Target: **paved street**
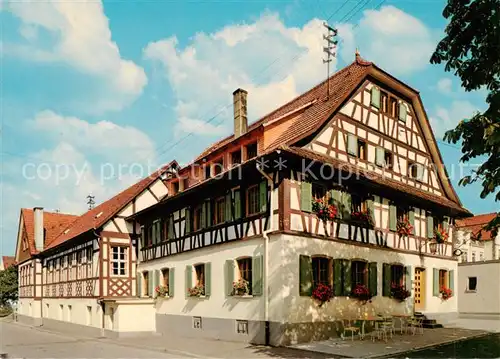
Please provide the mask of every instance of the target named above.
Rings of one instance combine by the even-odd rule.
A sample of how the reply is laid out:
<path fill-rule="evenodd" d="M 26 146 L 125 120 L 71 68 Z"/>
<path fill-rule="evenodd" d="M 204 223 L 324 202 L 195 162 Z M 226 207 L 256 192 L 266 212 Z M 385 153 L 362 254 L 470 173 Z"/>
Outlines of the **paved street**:
<path fill-rule="evenodd" d="M 280 348 L 257 347 L 241 343 L 214 341 L 210 340 L 153 335 L 143 338 L 102 339 L 78 337 L 52 332 L 23 325 L 4 320 L 0 322 L 0 352 L 7 353 L 9 357 L 36 358 L 185 358 L 303 358 L 333 358 L 320 353 L 310 353 L 292 349 Z"/>

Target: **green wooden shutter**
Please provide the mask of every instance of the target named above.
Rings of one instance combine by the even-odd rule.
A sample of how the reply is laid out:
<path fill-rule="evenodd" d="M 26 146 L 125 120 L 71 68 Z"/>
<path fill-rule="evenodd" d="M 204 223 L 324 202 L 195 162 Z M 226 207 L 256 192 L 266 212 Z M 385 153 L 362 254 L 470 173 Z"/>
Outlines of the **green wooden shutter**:
<path fill-rule="evenodd" d="M 341 296 L 343 293 L 343 282 L 342 277 L 343 279 L 342 266 L 342 260 L 340 259 L 334 259 L 333 263 L 334 269 L 333 267 L 334 273 L 334 295 L 337 296 Z"/>
<path fill-rule="evenodd" d="M 374 203 L 373 199 L 368 199 L 366 200 L 367 210 L 371 217 L 374 222 L 375 222 L 374 204 Z"/>
<path fill-rule="evenodd" d="M 376 150 L 375 164 L 382 167 L 385 166 L 385 153 L 384 148 L 380 147 L 377 147 Z"/>
<path fill-rule="evenodd" d="M 412 268 L 411 266 L 405 266 L 405 288 L 409 291 L 413 290 L 412 289 L 412 279 L 413 275 Z"/>
<path fill-rule="evenodd" d="M 268 182 L 264 181 L 259 184 L 259 200 L 260 210 L 261 212 L 265 212 L 267 208 L 267 183 Z"/>
<path fill-rule="evenodd" d="M 302 296 L 312 296 L 312 260 L 310 256 L 300 255 L 299 258 L 299 294 Z"/>
<path fill-rule="evenodd" d="M 391 265 L 389 264 L 384 263 L 383 266 L 383 290 L 382 294 L 387 297 L 391 295 Z"/>
<path fill-rule="evenodd" d="M 371 102 L 370 100 L 371 105 L 377 108 L 378 109 L 380 109 L 380 91 L 377 87 L 373 86 L 371 89 Z"/>
<path fill-rule="evenodd" d="M 141 249 L 145 247 L 146 240 L 145 242 L 146 235 L 146 231 L 144 226 L 143 224 L 140 228 L 141 232 L 141 236 L 140 241 Z"/>
<path fill-rule="evenodd" d="M 230 259 L 232 260 L 226 260 L 225 265 L 226 270 L 225 281 L 226 296 L 231 296 L 233 293 L 234 272 L 235 269 L 234 260 Z"/>
<path fill-rule="evenodd" d="M 443 219 L 442 224 L 442 228 L 446 231 L 448 231 L 449 217 L 446 217 L 446 215 Z"/>
<path fill-rule="evenodd" d="M 225 221 L 227 222 L 231 222 L 232 220 L 232 202 L 231 191 L 227 193 L 225 199 Z"/>
<path fill-rule="evenodd" d="M 213 225 L 212 210 L 211 204 L 211 200 L 209 199 L 205 202 L 206 204 L 206 221 L 207 227 L 209 227 Z"/>
<path fill-rule="evenodd" d="M 350 219 L 352 210 L 352 198 L 350 193 L 346 192 L 342 192 L 342 218 L 345 219 Z"/>
<path fill-rule="evenodd" d="M 350 296 L 352 291 L 352 287 L 351 266 L 351 261 L 347 260 L 343 260 L 342 262 L 343 276 L 343 295 L 346 296 Z"/>
<path fill-rule="evenodd" d="M 330 192 L 333 203 L 333 205 L 337 207 L 337 209 L 339 209 L 341 205 L 342 192 L 339 190 L 331 190 Z"/>
<path fill-rule="evenodd" d="M 399 105 L 399 120 L 406 122 L 407 116 L 407 109 L 406 105 L 402 102 L 400 102 Z"/>
<path fill-rule="evenodd" d="M 141 297 L 142 295 L 142 283 L 143 277 L 141 273 L 139 272 L 137 272 L 136 279 L 136 296 Z"/>
<path fill-rule="evenodd" d="M 241 205 L 240 194 L 240 190 L 236 190 L 235 192 L 234 190 L 234 210 L 235 216 L 234 214 L 235 219 L 240 219 L 241 217 Z"/>
<path fill-rule="evenodd" d="M 434 296 L 438 297 L 439 295 L 440 288 L 439 287 L 439 270 L 435 268 L 433 270 L 433 296 Z"/>
<path fill-rule="evenodd" d="M 392 231 L 396 231 L 397 227 L 397 208 L 394 204 L 390 204 L 389 209 L 389 229 Z"/>
<path fill-rule="evenodd" d="M 185 210 L 185 233 L 188 234 L 191 232 L 191 210 L 188 206 Z"/>
<path fill-rule="evenodd" d="M 307 212 L 311 212 L 312 210 L 312 184 L 309 182 L 305 182 L 305 179 L 301 184 L 301 196 L 300 200 L 301 210 Z"/>
<path fill-rule="evenodd" d="M 154 275 L 153 271 L 148 271 L 148 296 L 151 297 L 153 296 L 154 290 Z"/>
<path fill-rule="evenodd" d="M 201 206 L 201 219 L 200 223 L 201 229 L 202 229 L 206 228 L 207 224 L 206 217 L 206 202 L 203 202 Z"/>
<path fill-rule="evenodd" d="M 168 238 L 169 240 L 173 240 L 175 239 L 174 228 L 174 219 L 173 215 L 168 218 Z"/>
<path fill-rule="evenodd" d="M 187 265 L 185 269 L 185 294 L 187 298 L 189 295 L 188 288 L 189 290 L 192 286 L 192 267 L 191 265 Z"/>
<path fill-rule="evenodd" d="M 257 296 L 258 296 L 262 295 L 263 291 L 263 258 L 262 254 L 257 256 L 253 257 L 252 270 L 252 295 Z"/>
<path fill-rule="evenodd" d="M 156 287 L 160 285 L 160 271 L 158 270 L 154 270 L 154 276 L 153 293 L 153 298 L 156 294 Z"/>
<path fill-rule="evenodd" d="M 152 243 L 154 246 L 157 242 L 157 223 L 155 220 L 152 225 Z"/>
<path fill-rule="evenodd" d="M 424 173 L 424 167 L 420 164 L 416 164 L 417 174 L 417 180 L 422 181 L 423 181 Z"/>
<path fill-rule="evenodd" d="M 412 207 L 409 211 L 409 220 L 410 224 L 413 226 L 412 234 L 415 234 L 415 213 L 413 208 Z"/>
<path fill-rule="evenodd" d="M 204 280 L 205 290 L 205 296 L 210 296 L 211 292 L 211 264 L 212 263 L 208 262 L 204 264 L 204 272 L 205 276 Z"/>
<path fill-rule="evenodd" d="M 357 137 L 354 135 L 349 133 L 347 136 L 347 150 L 348 154 L 352 155 L 357 156 L 358 150 L 358 146 Z"/>
<path fill-rule="evenodd" d="M 433 218 L 430 213 L 427 213 L 427 218 L 426 216 L 427 222 L 427 237 L 430 238 L 434 238 L 434 229 Z"/>
<path fill-rule="evenodd" d="M 168 289 L 168 293 L 169 297 L 173 297 L 174 296 L 175 282 L 175 268 L 169 268 Z"/>
<path fill-rule="evenodd" d="M 450 270 L 448 273 L 449 276 L 448 281 L 448 288 L 451 289 L 452 293 L 452 295 L 455 295 L 454 290 L 454 270 Z"/>
<path fill-rule="evenodd" d="M 370 263 L 369 264 L 369 289 L 372 296 L 376 296 L 377 295 L 378 277 L 377 263 L 376 262 L 372 262 Z"/>

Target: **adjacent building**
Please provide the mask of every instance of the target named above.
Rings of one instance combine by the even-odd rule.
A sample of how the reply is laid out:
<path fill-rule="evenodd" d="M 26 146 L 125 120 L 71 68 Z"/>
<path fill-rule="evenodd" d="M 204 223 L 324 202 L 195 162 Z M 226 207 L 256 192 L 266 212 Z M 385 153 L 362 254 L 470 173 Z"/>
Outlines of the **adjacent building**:
<path fill-rule="evenodd" d="M 2 256 L 2 260 L 0 264 L 0 270 L 4 270 L 10 267 L 15 266 L 15 257 L 11 256 Z"/>
<path fill-rule="evenodd" d="M 456 249 L 460 249 L 459 262 L 463 263 L 468 262 L 474 262 L 500 259 L 500 231 L 496 236 L 490 231 L 483 230 L 484 226 L 496 217 L 497 213 L 487 213 L 456 221 Z"/>
<path fill-rule="evenodd" d="M 348 318 L 353 319 L 378 313 L 405 314 L 420 311 L 429 316 L 456 316 L 457 259 L 454 250 L 455 219 L 471 215 L 463 207 L 449 180 L 420 97 L 417 91 L 356 54 L 355 61 L 325 81 L 255 122 L 248 124 L 246 107 L 253 106 L 245 89 L 233 92 L 234 116 L 234 134 L 212 145 L 187 166 L 170 165 L 160 177 L 139 184 L 125 196 L 121 194 L 84 215 L 76 218 L 42 248 L 17 261 L 24 266 L 34 266 L 32 288 L 40 288 L 29 297 L 23 296 L 23 307 L 38 300 L 36 313 L 23 309 L 23 315 L 80 324 L 117 331 L 152 331 L 278 345 L 315 340 L 337 335 L 338 321 Z M 81 283 L 81 294 L 73 300 L 77 284 Z M 89 275 L 80 280 L 80 269 Z"/>

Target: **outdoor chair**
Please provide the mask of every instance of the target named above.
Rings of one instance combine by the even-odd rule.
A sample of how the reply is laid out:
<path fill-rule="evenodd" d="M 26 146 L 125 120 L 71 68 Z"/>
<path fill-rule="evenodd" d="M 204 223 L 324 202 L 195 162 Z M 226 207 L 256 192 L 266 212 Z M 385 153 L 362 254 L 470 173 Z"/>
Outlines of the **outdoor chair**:
<path fill-rule="evenodd" d="M 420 334 L 423 334 L 424 332 L 423 323 L 423 319 L 421 318 L 415 317 L 411 317 L 408 323 L 409 330 L 410 329 L 412 330 L 412 334 L 415 335 L 419 330 L 420 328 Z"/>
<path fill-rule="evenodd" d="M 354 335 L 360 335 L 360 337 L 364 336 L 361 333 L 360 327 L 356 326 L 356 321 L 354 320 L 348 319 L 344 319 L 342 322 L 343 326 L 342 339 L 344 340 L 346 337 L 346 332 L 350 332 L 352 342 L 354 339 Z"/>

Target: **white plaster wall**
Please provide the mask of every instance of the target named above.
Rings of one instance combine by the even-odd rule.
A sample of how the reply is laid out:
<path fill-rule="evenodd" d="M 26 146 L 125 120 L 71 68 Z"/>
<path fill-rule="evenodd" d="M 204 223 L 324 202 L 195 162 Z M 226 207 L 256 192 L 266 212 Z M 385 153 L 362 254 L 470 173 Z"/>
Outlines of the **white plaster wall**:
<path fill-rule="evenodd" d="M 157 302 L 156 313 L 163 314 L 210 317 L 215 318 L 258 320 L 264 320 L 264 305 L 263 296 L 258 296 L 246 298 L 226 296 L 225 287 L 225 260 L 246 256 L 264 255 L 264 242 L 261 237 L 248 240 L 239 240 L 232 242 L 199 249 L 139 264 L 138 272 L 153 270 L 160 270 L 164 268 L 175 268 L 174 293 L 173 298 L 163 299 Z M 186 296 L 185 273 L 186 265 L 211 262 L 211 296 L 204 298 L 190 298 Z"/>
<path fill-rule="evenodd" d="M 423 312 L 432 313 L 457 312 L 457 300 L 455 295 L 445 302 L 438 297 L 433 297 L 433 268 L 455 270 L 455 289 L 457 281 L 457 261 L 426 257 L 370 247 L 366 247 L 307 237 L 287 235 L 281 235 L 280 246 L 282 250 L 282 257 L 274 255 L 270 257 L 272 263 L 279 261 L 279 268 L 274 275 L 282 278 L 282 286 L 279 300 L 284 311 L 281 319 L 285 322 L 296 323 L 300 322 L 329 320 L 342 317 L 367 313 L 374 314 L 378 312 L 399 313 L 411 313 L 413 306 L 413 295 L 401 304 L 389 298 L 382 297 L 382 263 L 400 263 L 404 265 L 411 265 L 413 279 L 415 267 L 424 267 L 426 272 L 425 305 Z M 299 254 L 308 255 L 324 255 L 336 258 L 354 259 L 358 258 L 378 263 L 378 296 L 374 298 L 373 302 L 361 307 L 358 302 L 344 297 L 338 297 L 320 307 L 309 297 L 299 296 Z"/>
<path fill-rule="evenodd" d="M 458 285 L 456 290 L 458 297 L 458 309 L 461 314 L 471 313 L 478 314 L 500 314 L 500 260 L 476 263 L 466 263 L 458 265 Z M 477 277 L 477 287 L 476 291 L 467 291 L 469 277 Z"/>
<path fill-rule="evenodd" d="M 75 324 L 101 328 L 101 312 L 100 307 L 96 300 L 97 299 L 61 299 L 55 298 L 53 299 L 43 299 L 42 304 L 42 310 L 44 318 L 63 321 Z M 87 307 L 91 307 L 91 314 L 89 318 L 87 313 Z M 68 306 L 71 306 L 71 313 L 70 318 L 68 318 Z M 62 306 L 62 318 L 61 315 L 61 304 Z M 90 319 L 90 323 L 88 323 L 88 319 Z"/>
<path fill-rule="evenodd" d="M 114 321 L 114 330 L 122 332 L 156 331 L 156 325 L 155 316 L 156 312 L 154 304 L 152 300 L 148 301 L 143 301 L 137 300 L 132 303 L 120 303 L 115 306 Z"/>
<path fill-rule="evenodd" d="M 18 307 L 18 314 L 35 318 L 40 318 L 41 316 L 41 304 L 40 300 L 35 300 L 32 298 L 20 298 L 17 303 Z"/>

